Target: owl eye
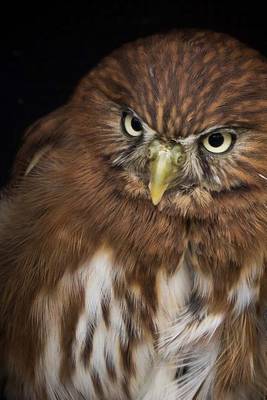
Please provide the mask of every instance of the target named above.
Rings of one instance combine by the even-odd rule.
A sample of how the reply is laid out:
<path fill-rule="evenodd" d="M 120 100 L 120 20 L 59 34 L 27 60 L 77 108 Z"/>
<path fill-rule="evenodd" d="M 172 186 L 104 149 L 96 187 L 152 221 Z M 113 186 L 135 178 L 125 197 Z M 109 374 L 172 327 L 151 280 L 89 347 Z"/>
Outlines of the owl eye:
<path fill-rule="evenodd" d="M 207 150 L 212 153 L 217 153 L 217 154 L 226 152 L 229 149 L 233 142 L 233 135 L 229 132 L 213 132 L 207 136 L 206 135 L 202 141 L 202 143 L 206 150 Z"/>
<path fill-rule="evenodd" d="M 122 124 L 125 132 L 129 135 L 134 137 L 138 137 L 142 135 L 143 131 L 143 126 L 140 120 L 135 116 L 130 113 L 124 113 L 122 119 Z"/>

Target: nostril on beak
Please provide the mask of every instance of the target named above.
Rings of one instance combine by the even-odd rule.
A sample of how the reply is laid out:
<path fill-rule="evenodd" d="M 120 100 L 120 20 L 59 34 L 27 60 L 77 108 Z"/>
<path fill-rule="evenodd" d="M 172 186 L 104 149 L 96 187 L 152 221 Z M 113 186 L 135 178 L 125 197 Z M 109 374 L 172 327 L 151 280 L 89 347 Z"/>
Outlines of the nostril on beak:
<path fill-rule="evenodd" d="M 184 150 L 182 145 L 180 144 L 176 144 L 173 148 L 171 152 L 172 154 L 172 160 L 174 164 L 174 165 L 179 166 L 184 160 Z"/>
<path fill-rule="evenodd" d="M 181 155 L 177 155 L 173 157 L 173 161 L 175 165 L 177 165 L 181 164 L 182 160 L 183 160 L 183 156 Z"/>
<path fill-rule="evenodd" d="M 152 159 L 152 155 L 153 153 L 151 149 L 149 148 L 147 152 L 147 155 L 148 159 Z"/>
<path fill-rule="evenodd" d="M 154 160 L 157 156 L 158 152 L 158 148 L 156 147 L 154 147 L 152 146 L 148 148 L 147 152 L 147 156 L 149 160 Z"/>

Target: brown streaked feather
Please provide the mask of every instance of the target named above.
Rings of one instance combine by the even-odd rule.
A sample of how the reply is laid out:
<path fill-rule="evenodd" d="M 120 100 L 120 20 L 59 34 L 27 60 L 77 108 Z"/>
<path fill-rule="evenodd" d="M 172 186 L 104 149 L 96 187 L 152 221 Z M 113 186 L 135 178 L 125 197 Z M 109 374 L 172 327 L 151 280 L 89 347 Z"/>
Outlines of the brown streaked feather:
<path fill-rule="evenodd" d="M 8 379 L 8 393 L 22 400 L 83 398 L 120 400 L 131 399 L 161 400 L 150 377 L 157 377 L 158 386 L 166 387 L 167 400 L 173 400 L 180 396 L 184 400 L 251 398 L 263 400 L 266 395 L 267 348 L 266 327 L 267 288 L 266 279 L 267 239 L 267 181 L 261 177 L 267 177 L 267 61 L 255 51 L 225 35 L 211 32 L 182 31 L 149 37 L 124 46 L 107 57 L 81 81 L 67 105 L 42 119 L 29 129 L 15 163 L 13 177 L 0 202 L 0 352 Z M 182 140 L 187 155 L 182 175 L 155 208 L 151 202 L 148 188 L 149 174 L 146 153 L 149 140 L 141 144 L 126 137 L 121 128 L 121 114 L 127 108 L 132 109 L 160 140 Z M 226 125 L 236 130 L 237 140 L 232 150 L 220 157 L 205 153 L 201 147 L 200 136 L 205 130 Z"/>

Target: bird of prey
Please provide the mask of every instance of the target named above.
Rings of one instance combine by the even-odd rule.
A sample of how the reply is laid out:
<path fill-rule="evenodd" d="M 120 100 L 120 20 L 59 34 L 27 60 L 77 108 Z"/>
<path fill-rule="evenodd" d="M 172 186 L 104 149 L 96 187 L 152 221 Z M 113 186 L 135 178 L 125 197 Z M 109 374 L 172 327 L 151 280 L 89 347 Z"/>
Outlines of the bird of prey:
<path fill-rule="evenodd" d="M 26 133 L 15 162 L 10 182 L 2 193 L 0 205 L 0 357 L 6 379 L 6 395 L 9 400 L 263 400 L 267 391 L 267 271 L 267 60 L 255 50 L 224 34 L 205 31 L 185 30 L 150 36 L 125 45 L 105 58 L 81 80 L 67 104 L 36 122 Z"/>

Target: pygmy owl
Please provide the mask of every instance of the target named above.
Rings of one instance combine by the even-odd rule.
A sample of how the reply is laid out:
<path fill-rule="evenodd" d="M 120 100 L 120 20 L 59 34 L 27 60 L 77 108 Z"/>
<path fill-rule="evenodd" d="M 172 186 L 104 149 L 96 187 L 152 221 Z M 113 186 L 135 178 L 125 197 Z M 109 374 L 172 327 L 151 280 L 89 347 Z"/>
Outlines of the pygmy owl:
<path fill-rule="evenodd" d="M 0 207 L 0 334 L 1 360 L 7 380 L 6 391 L 7 399 L 32 400 L 80 399 L 93 400 L 208 400 L 264 399 L 267 389 L 266 311 L 267 205 L 267 63 L 264 57 L 224 34 L 190 31 L 181 31 L 145 38 L 124 46 L 107 57 L 81 81 L 67 104 L 34 124 L 27 132 L 21 149 L 18 153 L 10 183 L 2 195 Z"/>

